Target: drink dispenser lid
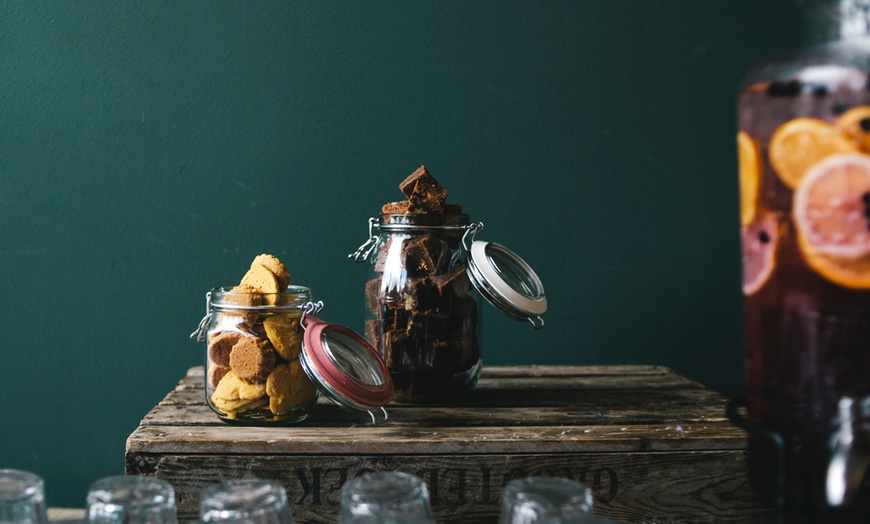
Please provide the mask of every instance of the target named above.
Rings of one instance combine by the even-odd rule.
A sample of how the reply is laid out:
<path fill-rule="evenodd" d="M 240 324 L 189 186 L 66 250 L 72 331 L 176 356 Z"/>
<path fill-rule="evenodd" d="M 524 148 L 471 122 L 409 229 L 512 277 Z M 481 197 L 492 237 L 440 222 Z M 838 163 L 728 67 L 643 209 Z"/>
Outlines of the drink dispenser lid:
<path fill-rule="evenodd" d="M 537 330 L 545 326 L 541 316 L 547 309 L 547 301 L 541 280 L 530 266 L 517 254 L 500 244 L 489 242 L 474 240 L 474 235 L 483 227 L 482 223 L 470 224 L 462 243 L 466 244 L 466 238 L 470 235 L 470 245 L 466 245 L 468 252 L 467 273 L 473 285 L 488 302 L 508 316 L 517 320 L 529 320 Z"/>
<path fill-rule="evenodd" d="M 301 321 L 305 331 L 300 354 L 300 361 L 306 374 L 325 396 L 340 406 L 369 413 L 373 423 L 377 422 L 373 411 L 378 408 L 386 421 L 388 415 L 383 407 L 393 399 L 394 389 L 390 375 L 385 363 L 374 348 L 360 335 L 346 327 L 324 321 L 314 316 L 323 308 L 322 302 L 305 304 Z"/>

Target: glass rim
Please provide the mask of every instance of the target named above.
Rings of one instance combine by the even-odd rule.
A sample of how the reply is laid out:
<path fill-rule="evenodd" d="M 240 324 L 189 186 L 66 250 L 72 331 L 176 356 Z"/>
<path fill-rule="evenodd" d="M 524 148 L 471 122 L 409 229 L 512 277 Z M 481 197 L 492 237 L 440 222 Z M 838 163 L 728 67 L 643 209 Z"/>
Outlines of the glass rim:
<path fill-rule="evenodd" d="M 343 497 L 355 503 L 372 504 L 382 503 L 387 500 L 396 503 L 401 503 L 416 500 L 422 496 L 428 497 L 428 490 L 423 480 L 413 474 L 397 471 L 383 471 L 379 472 L 368 472 L 347 482 L 342 492 Z"/>
<path fill-rule="evenodd" d="M 0 484 L 4 485 L 13 486 L 18 489 L 7 491 L 4 490 L 0 491 L 0 500 L 9 502 L 29 499 L 35 496 L 41 496 L 44 490 L 44 481 L 42 477 L 34 473 L 28 471 L 15 469 L 0 469 Z"/>
<path fill-rule="evenodd" d="M 454 214 L 414 213 L 408 213 L 406 214 L 380 214 L 376 223 L 372 224 L 374 227 L 386 231 L 421 230 L 433 231 L 437 230 L 452 231 L 463 231 L 467 229 L 470 224 L 469 215 L 464 213 Z"/>
<path fill-rule="evenodd" d="M 241 310 L 262 311 L 299 309 L 311 300 L 311 289 L 305 286 L 295 285 L 289 285 L 285 291 L 274 293 L 232 291 L 236 286 L 215 287 L 207 293 L 209 307 L 218 311 Z M 263 303 L 250 305 L 236 302 L 229 302 L 225 300 L 233 297 L 260 297 L 264 299 Z"/>
<path fill-rule="evenodd" d="M 122 503 L 129 503 L 136 507 L 161 507 L 175 504 L 175 494 L 173 486 L 167 481 L 156 477 L 133 475 L 117 475 L 102 478 L 95 481 L 90 485 L 86 499 L 88 507 L 99 504 L 111 505 Z M 145 501 L 143 497 L 151 497 Z M 130 500 L 131 496 L 136 500 Z"/>

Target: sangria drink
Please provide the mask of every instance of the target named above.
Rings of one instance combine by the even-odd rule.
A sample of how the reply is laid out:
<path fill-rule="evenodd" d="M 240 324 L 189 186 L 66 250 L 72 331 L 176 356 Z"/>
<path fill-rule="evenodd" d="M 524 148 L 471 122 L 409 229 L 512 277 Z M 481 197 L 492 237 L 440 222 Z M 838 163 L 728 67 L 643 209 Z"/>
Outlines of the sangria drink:
<path fill-rule="evenodd" d="M 787 521 L 820 521 L 822 514 L 835 517 L 846 510 L 828 507 L 825 480 L 831 453 L 831 440 L 838 423 L 838 401 L 843 397 L 861 398 L 870 395 L 870 77 L 865 66 L 807 60 L 785 67 L 767 67 L 767 73 L 776 70 L 779 77 L 773 80 L 754 79 L 740 92 L 738 102 L 739 126 L 738 137 L 745 321 L 745 371 L 748 415 L 752 422 L 783 437 L 786 461 L 782 465 L 773 460 L 776 451 L 755 435 L 750 440 L 750 459 L 753 481 L 764 492 L 773 495 L 779 475 L 785 475 Z"/>

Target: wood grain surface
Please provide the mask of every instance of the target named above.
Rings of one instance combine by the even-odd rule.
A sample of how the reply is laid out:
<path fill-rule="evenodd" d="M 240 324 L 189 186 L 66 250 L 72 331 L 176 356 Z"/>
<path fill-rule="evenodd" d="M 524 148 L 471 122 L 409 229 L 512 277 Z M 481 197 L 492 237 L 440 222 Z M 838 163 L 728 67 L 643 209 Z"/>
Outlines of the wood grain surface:
<path fill-rule="evenodd" d="M 388 406 L 389 422 L 373 427 L 367 414 L 345 410 L 322 398 L 305 422 L 287 427 L 254 427 L 223 424 L 206 405 L 202 367 L 192 368 L 173 391 L 147 415 L 127 441 L 126 473 L 152 475 L 166 479 L 176 487 L 180 517 L 195 519 L 200 489 L 217 481 L 254 476 L 277 479 L 286 486 L 296 522 L 336 522 L 339 490 L 346 480 L 367 471 L 399 470 L 417 474 L 428 483 L 437 522 L 496 522 L 503 485 L 516 477 L 545 475 L 572 478 L 589 484 L 596 497 L 596 513 L 623 522 L 772 522 L 772 514 L 761 506 L 747 483 L 746 435 L 725 417 L 726 398 L 664 367 L 652 366 L 539 367 L 486 367 L 477 388 L 460 402 L 435 404 L 394 403 Z"/>

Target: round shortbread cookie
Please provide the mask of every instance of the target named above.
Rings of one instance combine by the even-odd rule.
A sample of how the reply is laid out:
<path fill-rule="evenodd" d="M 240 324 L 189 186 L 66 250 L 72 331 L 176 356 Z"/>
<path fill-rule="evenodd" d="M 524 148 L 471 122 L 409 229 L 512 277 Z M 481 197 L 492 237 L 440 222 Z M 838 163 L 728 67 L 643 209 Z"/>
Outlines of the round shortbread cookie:
<path fill-rule="evenodd" d="M 282 292 L 287 289 L 290 283 L 290 274 L 288 269 L 285 264 L 276 257 L 269 254 L 263 254 L 256 256 L 251 265 L 251 269 L 256 265 L 263 266 L 276 276 L 279 286 L 279 291 Z"/>
<path fill-rule="evenodd" d="M 245 337 L 242 337 L 240 341 L 234 345 L 230 355 L 230 367 L 240 378 L 254 382 L 260 382 L 265 380 L 274 368 L 275 364 L 275 353 L 269 341 Z"/>
<path fill-rule="evenodd" d="M 229 358 L 232 348 L 242 337 L 241 333 L 226 331 L 213 335 L 209 344 L 207 352 L 210 361 L 222 367 L 229 367 Z"/>
<path fill-rule="evenodd" d="M 296 359 L 298 356 L 304 333 L 299 323 L 299 317 L 293 317 L 285 315 L 274 315 L 264 319 L 263 324 L 268 338 L 275 350 L 284 360 L 289 361 Z"/>

